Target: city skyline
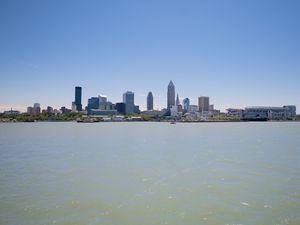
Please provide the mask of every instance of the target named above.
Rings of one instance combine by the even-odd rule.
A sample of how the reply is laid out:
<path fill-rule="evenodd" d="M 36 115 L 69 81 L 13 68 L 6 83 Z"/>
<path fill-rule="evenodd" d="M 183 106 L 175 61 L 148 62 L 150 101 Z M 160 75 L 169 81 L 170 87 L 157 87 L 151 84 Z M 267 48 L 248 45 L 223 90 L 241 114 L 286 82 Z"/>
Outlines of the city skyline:
<path fill-rule="evenodd" d="M 70 101 L 73 97 L 73 87 L 78 86 L 82 87 L 82 105 L 87 105 L 88 98 L 104 93 L 113 102 L 121 102 L 123 93 L 127 90 L 135 92 L 135 102 L 142 110 L 146 109 L 146 99 L 148 91 L 152 92 L 155 100 L 154 109 L 166 108 L 166 85 L 171 79 L 176 85 L 176 93 L 180 93 L 180 101 L 189 97 L 191 105 L 196 105 L 199 96 L 209 96 L 215 107 L 223 111 L 228 107 L 242 108 L 255 105 L 259 106 L 292 104 L 300 108 L 300 75 L 300 35 L 299 20 L 300 1 L 253 1 L 249 2 L 233 1 L 226 2 L 190 1 L 186 2 L 174 1 L 155 1 L 147 2 L 127 1 L 105 2 L 91 1 L 87 3 L 73 1 L 71 9 L 69 2 L 4 1 L 0 3 L 0 25 L 2 29 L 0 40 L 0 112 L 11 108 L 25 112 L 27 106 L 38 101 L 44 109 L 49 105 L 55 108 L 63 106 L 71 108 Z"/>

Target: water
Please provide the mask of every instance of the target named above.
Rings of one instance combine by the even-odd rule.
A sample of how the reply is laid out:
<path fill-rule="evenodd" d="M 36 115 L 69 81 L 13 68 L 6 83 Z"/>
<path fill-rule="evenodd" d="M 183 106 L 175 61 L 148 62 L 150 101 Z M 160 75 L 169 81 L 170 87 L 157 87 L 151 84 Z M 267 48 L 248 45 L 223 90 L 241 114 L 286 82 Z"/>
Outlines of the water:
<path fill-rule="evenodd" d="M 300 123 L 277 122 L 279 123 L 203 123 L 199 124 L 139 123 L 107 123 L 81 124 L 71 123 L 32 123 L 0 124 L 0 224 L 54 224 L 69 225 L 73 224 L 130 225 L 156 225 L 160 224 L 181 225 L 215 224 L 233 225 L 300 224 Z"/>

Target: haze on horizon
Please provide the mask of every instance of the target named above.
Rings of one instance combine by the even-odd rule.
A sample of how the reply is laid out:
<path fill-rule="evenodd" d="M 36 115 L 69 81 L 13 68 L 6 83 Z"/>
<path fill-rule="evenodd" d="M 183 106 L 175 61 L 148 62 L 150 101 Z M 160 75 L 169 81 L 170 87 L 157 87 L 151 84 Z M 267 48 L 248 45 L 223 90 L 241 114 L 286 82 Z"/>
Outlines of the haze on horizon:
<path fill-rule="evenodd" d="M 209 96 L 216 109 L 224 110 L 229 107 L 240 107 L 264 105 L 269 106 L 279 106 L 293 104 L 300 108 L 300 1 L 293 0 L 285 1 L 240 1 L 236 0 L 222 1 L 179 1 L 175 0 L 131 1 L 95 1 L 48 0 L 44 1 L 32 0 L 24 1 L 18 0 L 14 1 L 2 0 L 0 4 L 0 112 L 11 108 L 23 110 L 35 102 L 40 102 L 43 109 L 49 105 L 58 108 L 62 106 L 71 107 L 71 103 L 74 99 L 74 87 L 78 85 L 83 87 L 83 103 L 85 107 L 88 98 L 102 94 L 108 96 L 109 101 L 120 102 L 125 91 L 129 90 L 135 92 L 135 103 L 145 110 L 147 91 L 152 91 L 154 98 L 154 108 L 165 108 L 167 103 L 167 85 L 172 79 L 181 100 L 188 96 L 193 104 L 197 104 L 197 97 L 204 95 Z"/>

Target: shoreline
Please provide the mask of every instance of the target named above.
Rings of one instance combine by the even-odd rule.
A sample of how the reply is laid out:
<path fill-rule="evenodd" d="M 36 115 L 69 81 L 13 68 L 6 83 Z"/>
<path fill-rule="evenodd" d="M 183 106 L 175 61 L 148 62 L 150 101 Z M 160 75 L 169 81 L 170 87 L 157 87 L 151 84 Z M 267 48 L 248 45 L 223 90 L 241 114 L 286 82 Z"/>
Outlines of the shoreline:
<path fill-rule="evenodd" d="M 300 122 L 300 120 L 270 120 L 264 121 L 246 120 L 207 120 L 203 121 L 107 121 L 87 122 L 80 122 L 85 124 L 88 123 L 144 123 L 142 122 L 149 123 L 184 123 L 210 123 L 245 123 L 250 122 L 261 123 L 280 122 Z M 0 124 L 22 123 L 53 123 L 57 122 L 60 123 L 67 122 L 65 123 L 70 123 L 74 122 L 75 123 L 80 123 L 75 120 L 68 121 L 64 121 L 56 120 L 58 121 L 52 120 L 54 121 L 0 121 Z"/>

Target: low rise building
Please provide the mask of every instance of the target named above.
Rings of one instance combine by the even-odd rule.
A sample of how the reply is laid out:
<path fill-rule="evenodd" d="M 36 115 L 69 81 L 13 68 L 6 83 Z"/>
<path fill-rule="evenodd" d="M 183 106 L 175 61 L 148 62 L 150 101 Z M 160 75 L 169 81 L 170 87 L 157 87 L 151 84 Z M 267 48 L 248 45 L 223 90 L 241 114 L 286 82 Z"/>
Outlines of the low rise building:
<path fill-rule="evenodd" d="M 109 115 L 117 115 L 118 113 L 118 111 L 116 110 L 107 110 L 95 109 L 91 109 L 90 114 L 91 115 L 104 115 L 102 116 Z"/>
<path fill-rule="evenodd" d="M 20 111 L 14 110 L 10 109 L 12 110 L 4 111 L 3 114 L 6 115 L 20 115 L 21 114 Z"/>

